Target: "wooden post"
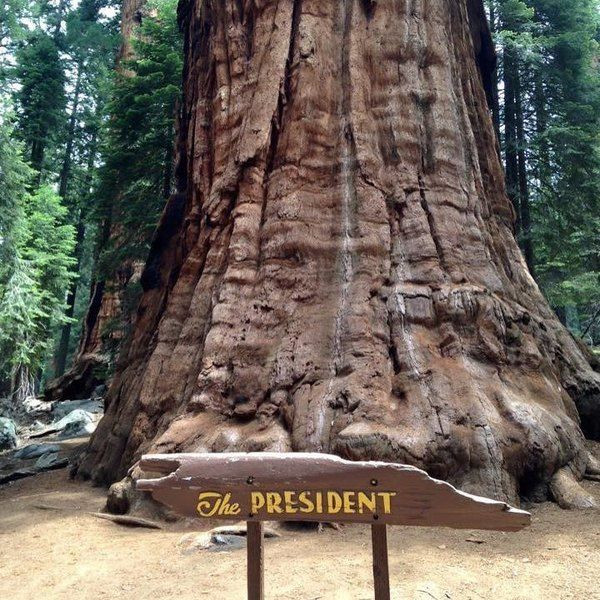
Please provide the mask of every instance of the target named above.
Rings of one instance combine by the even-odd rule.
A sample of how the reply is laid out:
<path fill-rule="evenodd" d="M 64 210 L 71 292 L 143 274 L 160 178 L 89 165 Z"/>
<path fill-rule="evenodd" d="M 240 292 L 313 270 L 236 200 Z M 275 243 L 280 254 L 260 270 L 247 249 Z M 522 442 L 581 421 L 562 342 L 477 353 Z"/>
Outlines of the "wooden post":
<path fill-rule="evenodd" d="M 264 600 L 264 570 L 263 566 L 264 560 L 263 533 L 263 523 L 256 521 L 247 521 L 247 582 L 248 600 Z"/>
<path fill-rule="evenodd" d="M 385 524 L 375 524 L 371 526 L 372 534 L 372 552 L 375 600 L 390 600 L 389 570 L 388 563 L 387 530 Z"/>

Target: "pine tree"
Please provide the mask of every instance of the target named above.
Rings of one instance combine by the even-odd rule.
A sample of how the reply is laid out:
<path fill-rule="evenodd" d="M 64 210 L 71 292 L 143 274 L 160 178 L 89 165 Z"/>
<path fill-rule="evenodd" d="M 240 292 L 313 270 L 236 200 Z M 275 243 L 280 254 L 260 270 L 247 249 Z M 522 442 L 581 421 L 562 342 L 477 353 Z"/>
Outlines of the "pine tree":
<path fill-rule="evenodd" d="M 2 279 L 2 272 L 10 263 L 10 258 L 14 252 L 15 241 L 13 228 L 26 191 L 26 187 L 30 181 L 32 174 L 31 170 L 22 158 L 22 145 L 17 142 L 14 136 L 13 116 L 7 100 L 0 103 L 0 283 Z"/>
<path fill-rule="evenodd" d="M 26 44 L 17 52 L 16 77 L 20 88 L 16 95 L 20 134 L 25 143 L 30 164 L 38 173 L 38 181 L 41 180 L 46 152 L 50 144 L 57 139 L 57 135 L 64 122 L 65 92 L 65 79 L 57 46 L 54 39 L 44 32 L 38 31 L 29 37 Z"/>
<path fill-rule="evenodd" d="M 34 393 L 35 383 L 50 347 L 52 331 L 63 319 L 64 290 L 72 276 L 71 270 L 74 235 L 72 226 L 64 222 L 67 212 L 60 199 L 48 186 L 43 186 L 33 193 L 29 192 L 34 174 L 24 161 L 19 143 L 15 142 L 10 123 L 4 122 L 0 127 L 0 182 L 2 207 L 11 218 L 0 221 L 1 230 L 0 245 L 2 256 L 0 267 L 0 379 L 10 379 L 10 390 L 17 402 Z"/>
<path fill-rule="evenodd" d="M 22 20 L 26 16 L 30 17 L 32 11 L 35 12 L 35 4 L 28 0 L 4 0 L 0 5 L 0 85 L 7 76 L 7 71 L 10 67 L 12 62 L 14 46 L 26 35 L 26 28 Z M 0 95 L 2 91 L 0 87 Z"/>
<path fill-rule="evenodd" d="M 600 300 L 600 223 L 598 219 L 600 208 L 600 72 L 597 67 L 600 55 L 598 50 L 599 18 L 598 6 L 596 0 L 582 0 L 576 3 L 566 3 L 555 0 L 535 0 L 536 20 L 542 34 L 542 58 L 538 65 L 539 92 L 536 108 L 542 126 L 535 141 L 541 174 L 539 193 L 534 209 L 537 226 L 533 228 L 540 259 L 540 281 L 549 298 L 565 317 L 568 311 L 576 317 L 569 321 L 576 333 L 583 333 L 579 323 L 594 311 Z"/>
<path fill-rule="evenodd" d="M 598 56 L 598 5 L 596 0 L 586 0 L 576 3 L 553 0 L 492 0 L 487 4 L 494 19 L 502 79 L 497 95 L 504 100 L 499 129 L 504 152 L 507 183 L 517 216 L 516 234 L 530 269 L 561 318 L 577 333 L 583 333 L 593 316 L 599 299 L 598 204 L 600 185 L 599 139 L 600 129 L 600 73 L 597 68 Z"/>
<path fill-rule="evenodd" d="M 149 15 L 145 17 L 133 42 L 134 58 L 123 63 L 122 68 L 116 75 L 112 99 L 109 108 L 110 118 L 100 192 L 102 202 L 98 215 L 103 220 L 112 220 L 124 232 L 107 241 L 102 253 L 100 269 L 107 276 L 126 260 L 145 260 L 151 239 L 161 211 L 172 190 L 175 115 L 176 104 L 180 95 L 182 60 L 181 38 L 176 24 L 176 0 L 158 0 L 148 6 Z"/>

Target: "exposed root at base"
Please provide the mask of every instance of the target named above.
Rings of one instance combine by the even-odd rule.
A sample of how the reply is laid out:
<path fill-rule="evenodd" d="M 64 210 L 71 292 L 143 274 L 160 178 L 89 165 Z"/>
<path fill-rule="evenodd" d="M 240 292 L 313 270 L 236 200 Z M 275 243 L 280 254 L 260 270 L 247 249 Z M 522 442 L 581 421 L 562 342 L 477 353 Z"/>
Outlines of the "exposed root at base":
<path fill-rule="evenodd" d="M 119 525 L 130 527 L 137 527 L 153 529 L 163 529 L 163 527 L 160 523 L 143 518 L 126 515 L 116 515 L 105 513 L 90 513 L 93 517 L 111 521 Z"/>
<path fill-rule="evenodd" d="M 585 475 L 595 477 L 600 477 L 600 461 L 594 456 L 590 453 L 588 457 L 588 460 Z"/>
<path fill-rule="evenodd" d="M 600 508 L 596 500 L 582 488 L 569 467 L 564 467 L 555 474 L 552 479 L 549 487 L 552 495 L 561 508 L 566 509 L 581 509 Z"/>
<path fill-rule="evenodd" d="M 319 522 L 317 526 L 317 531 L 318 533 L 322 533 L 325 527 L 326 528 L 327 527 L 332 529 L 336 531 L 341 531 L 342 527 L 341 528 L 341 524 L 333 522 Z"/>

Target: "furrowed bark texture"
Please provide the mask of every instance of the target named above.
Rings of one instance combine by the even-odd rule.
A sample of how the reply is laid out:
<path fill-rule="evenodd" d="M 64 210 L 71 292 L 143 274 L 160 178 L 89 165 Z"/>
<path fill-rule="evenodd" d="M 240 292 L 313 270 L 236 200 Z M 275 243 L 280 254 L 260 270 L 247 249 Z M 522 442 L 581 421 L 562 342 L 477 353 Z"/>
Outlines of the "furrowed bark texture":
<path fill-rule="evenodd" d="M 572 477 L 581 476 L 588 461 L 579 419 L 588 433 L 598 436 L 598 377 L 541 296 L 512 235 L 514 212 L 506 193 L 483 82 L 490 81 L 489 34 L 480 2 L 461 0 L 388 0 L 384 1 L 263 0 L 227 2 L 197 0 L 180 4 L 180 17 L 186 40 L 183 111 L 180 126 L 178 178 L 179 190 L 166 207 L 142 281 L 146 288 L 128 352 L 110 390 L 108 411 L 94 436 L 79 473 L 105 483 L 122 477 L 143 452 L 267 450 L 332 452 L 351 459 L 377 459 L 414 464 L 467 490 L 514 501 L 520 495 L 543 494 L 555 472 L 565 467 Z"/>

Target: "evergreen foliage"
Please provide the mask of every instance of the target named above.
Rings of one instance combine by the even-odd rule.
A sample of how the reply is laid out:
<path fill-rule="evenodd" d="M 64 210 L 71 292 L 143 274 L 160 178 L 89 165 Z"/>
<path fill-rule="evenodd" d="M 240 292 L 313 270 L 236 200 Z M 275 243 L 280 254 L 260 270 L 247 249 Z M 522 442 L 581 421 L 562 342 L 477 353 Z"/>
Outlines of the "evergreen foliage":
<path fill-rule="evenodd" d="M 108 125 L 96 215 L 101 223 L 117 224 L 123 235 L 115 235 L 103 245 L 98 267 L 100 277 L 110 277 L 125 261 L 143 261 L 147 254 L 151 238 L 166 200 L 171 192 L 173 176 L 175 110 L 181 87 L 182 55 L 181 39 L 176 22 L 176 0 L 162 0 L 148 4 L 148 16 L 143 20 L 133 44 L 134 58 L 123 63 L 116 74 L 109 108 L 110 118 Z"/>
<path fill-rule="evenodd" d="M 517 212 L 516 233 L 532 272 L 558 314 L 576 334 L 586 334 L 587 342 L 600 343 L 600 321 L 592 321 L 600 304 L 600 83 L 599 57 L 600 10 L 597 0 L 489 0 L 487 4 L 496 38 L 500 62 L 498 72 L 499 121 L 509 191 Z"/>
<path fill-rule="evenodd" d="M 41 174 L 44 164 L 44 158 L 49 144 L 56 140 L 57 133 L 64 121 L 65 95 L 65 78 L 57 46 L 54 39 L 44 32 L 36 32 L 29 38 L 27 43 L 20 48 L 16 56 L 17 61 L 16 76 L 19 86 L 19 90 L 16 95 L 19 119 L 19 129 L 26 146 L 31 166 Z"/>
<path fill-rule="evenodd" d="M 10 262 L 10 258 L 14 251 L 15 242 L 13 229 L 20 207 L 27 192 L 27 185 L 31 178 L 32 172 L 30 168 L 22 159 L 22 146 L 15 138 L 13 134 L 14 129 L 12 115 L 8 103 L 4 102 L 2 106 L 2 115 L 0 115 L 0 275 Z"/>
<path fill-rule="evenodd" d="M 10 391 L 20 400 L 34 392 L 34 377 L 42 367 L 52 342 L 52 329 L 64 319 L 64 291 L 72 275 L 72 255 L 74 247 L 74 228 L 65 221 L 67 211 L 54 191 L 47 186 L 42 186 L 33 193 L 29 192 L 33 173 L 21 157 L 20 146 L 14 139 L 10 124 L 4 123 L 0 129 L 0 178 L 7 183 L 2 195 L 2 205 L 10 209 L 10 220 L 3 223 L 2 246 L 2 261 L 0 265 L 0 370 L 11 379 Z"/>

